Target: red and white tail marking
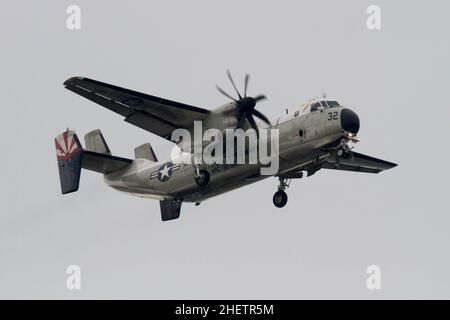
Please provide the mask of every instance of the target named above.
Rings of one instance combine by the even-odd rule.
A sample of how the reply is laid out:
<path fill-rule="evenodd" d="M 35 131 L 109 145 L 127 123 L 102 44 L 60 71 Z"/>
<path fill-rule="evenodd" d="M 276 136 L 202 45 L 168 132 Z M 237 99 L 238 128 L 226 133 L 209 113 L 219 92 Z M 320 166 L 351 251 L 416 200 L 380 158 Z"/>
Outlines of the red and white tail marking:
<path fill-rule="evenodd" d="M 78 145 L 78 140 L 74 131 L 67 129 L 65 132 L 59 135 L 55 139 L 55 146 L 56 148 L 57 160 L 64 160 L 69 159 L 81 150 L 81 146 Z"/>

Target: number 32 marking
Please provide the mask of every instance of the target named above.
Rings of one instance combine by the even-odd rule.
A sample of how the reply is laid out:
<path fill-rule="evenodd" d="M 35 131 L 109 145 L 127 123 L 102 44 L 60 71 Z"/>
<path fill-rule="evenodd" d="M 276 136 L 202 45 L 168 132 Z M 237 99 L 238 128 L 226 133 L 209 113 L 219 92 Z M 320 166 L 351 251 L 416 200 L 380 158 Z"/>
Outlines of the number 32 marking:
<path fill-rule="evenodd" d="M 332 112 L 328 112 L 328 121 L 334 120 L 338 120 L 338 112 L 336 111 Z"/>

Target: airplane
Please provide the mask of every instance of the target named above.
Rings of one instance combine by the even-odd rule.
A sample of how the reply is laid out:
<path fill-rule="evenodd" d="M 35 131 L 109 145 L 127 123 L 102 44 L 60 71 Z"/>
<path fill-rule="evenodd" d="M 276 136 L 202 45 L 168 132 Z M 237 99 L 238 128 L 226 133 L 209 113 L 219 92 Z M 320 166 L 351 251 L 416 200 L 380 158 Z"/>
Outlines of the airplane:
<path fill-rule="evenodd" d="M 279 117 L 271 121 L 255 108 L 258 102 L 267 98 L 263 95 L 252 97 L 246 95 L 250 75 L 245 76 L 244 95 L 240 94 L 229 71 L 227 75 L 238 97 L 234 97 L 217 86 L 218 91 L 232 100 L 228 103 L 210 110 L 142 93 L 83 77 L 71 77 L 64 82 L 64 87 L 124 117 L 125 121 L 168 140 L 176 129 L 183 128 L 192 132 L 194 121 L 202 121 L 204 128 L 230 129 L 259 129 L 264 125 L 269 129 L 279 129 L 279 169 L 273 176 L 279 179 L 278 189 L 273 196 L 273 204 L 279 208 L 285 207 L 288 199 L 286 191 L 292 180 L 312 175 L 321 169 L 328 169 L 372 173 L 377 173 L 397 166 L 397 164 L 355 152 L 349 144 L 358 142 L 357 136 L 360 126 L 359 117 L 354 111 L 334 100 L 325 97 L 311 99 L 293 113 Z M 105 183 L 114 189 L 140 197 L 159 200 L 162 222 L 179 218 L 183 201 L 199 204 L 204 200 L 264 179 L 271 176 L 259 174 L 261 165 L 242 164 L 238 165 L 178 163 L 172 159 L 160 160 L 149 143 L 134 148 L 135 159 L 113 156 L 100 130 L 96 129 L 84 135 L 85 149 L 81 144 L 75 132 L 68 129 L 54 139 L 62 194 L 74 192 L 79 188 L 81 168 L 103 174 Z M 262 121 L 258 125 L 254 116 Z"/>

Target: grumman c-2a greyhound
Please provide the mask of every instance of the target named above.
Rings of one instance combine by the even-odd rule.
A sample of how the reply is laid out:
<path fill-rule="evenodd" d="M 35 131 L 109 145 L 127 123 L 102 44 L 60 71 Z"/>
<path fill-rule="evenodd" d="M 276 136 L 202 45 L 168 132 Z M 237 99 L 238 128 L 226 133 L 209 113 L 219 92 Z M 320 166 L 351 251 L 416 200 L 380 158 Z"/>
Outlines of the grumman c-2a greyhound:
<path fill-rule="evenodd" d="M 396 164 L 354 152 L 348 145 L 352 142 L 357 142 L 356 138 L 360 125 L 359 118 L 355 112 L 332 99 L 323 98 L 311 100 L 293 113 L 270 121 L 261 113 L 255 109 L 256 103 L 266 98 L 262 94 L 253 98 L 246 96 L 249 76 L 245 77 L 244 96 L 240 94 L 229 72 L 228 76 L 239 98 L 234 98 L 219 87 L 217 89 L 233 101 L 214 109 L 209 110 L 141 93 L 83 77 L 74 77 L 63 82 L 66 88 L 123 116 L 125 121 L 166 139 L 170 140 L 172 132 L 179 127 L 192 131 L 194 121 L 202 121 L 203 129 L 212 128 L 223 130 L 228 128 L 259 129 L 253 116 L 260 119 L 268 128 L 279 129 L 279 170 L 274 176 L 279 179 L 278 189 L 273 198 L 274 206 L 281 208 L 287 204 L 287 195 L 285 191 L 288 187 L 291 179 L 302 178 L 305 171 L 309 177 L 320 169 L 330 169 L 374 173 L 393 168 Z M 135 159 L 128 159 L 112 155 L 101 132 L 97 129 L 85 135 L 85 148 L 83 148 L 74 131 L 68 129 L 55 139 L 62 194 L 78 191 L 81 168 L 104 174 L 104 182 L 115 189 L 141 197 L 160 200 L 161 217 L 163 221 L 179 218 L 182 202 L 193 202 L 197 204 L 209 198 L 263 179 L 270 176 L 260 174 L 260 165 L 241 164 L 232 166 L 224 164 L 198 165 L 158 159 L 150 144 L 144 144 L 135 148 Z"/>

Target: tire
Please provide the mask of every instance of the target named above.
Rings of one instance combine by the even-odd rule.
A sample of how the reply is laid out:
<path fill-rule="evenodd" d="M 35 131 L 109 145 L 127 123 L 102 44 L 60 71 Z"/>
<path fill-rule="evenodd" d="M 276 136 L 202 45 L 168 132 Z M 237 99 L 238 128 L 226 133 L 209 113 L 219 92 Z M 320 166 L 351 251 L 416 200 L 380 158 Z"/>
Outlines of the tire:
<path fill-rule="evenodd" d="M 196 182 L 198 186 L 203 187 L 207 185 L 209 183 L 210 179 L 210 175 L 208 171 L 206 170 L 200 170 L 199 173 L 199 175 L 195 175 L 194 177 Z"/>
<path fill-rule="evenodd" d="M 285 191 L 280 190 L 276 192 L 273 197 L 273 203 L 277 208 L 281 208 L 285 206 L 287 202 L 288 198 L 288 197 Z"/>

